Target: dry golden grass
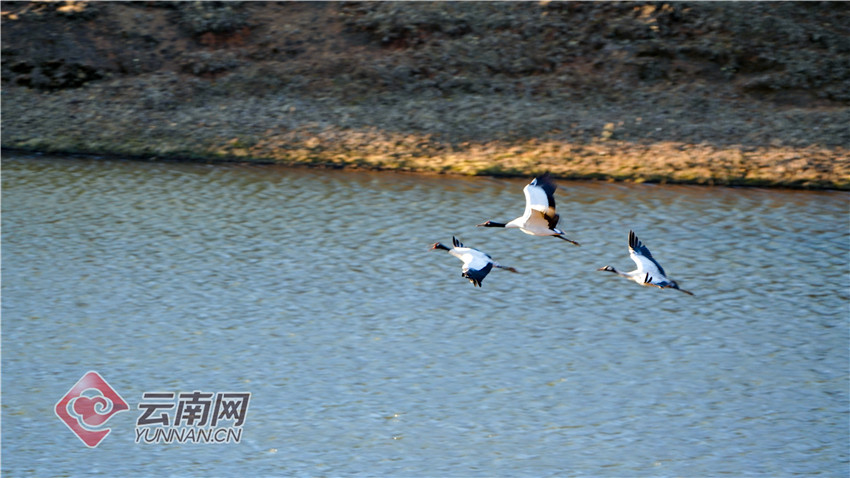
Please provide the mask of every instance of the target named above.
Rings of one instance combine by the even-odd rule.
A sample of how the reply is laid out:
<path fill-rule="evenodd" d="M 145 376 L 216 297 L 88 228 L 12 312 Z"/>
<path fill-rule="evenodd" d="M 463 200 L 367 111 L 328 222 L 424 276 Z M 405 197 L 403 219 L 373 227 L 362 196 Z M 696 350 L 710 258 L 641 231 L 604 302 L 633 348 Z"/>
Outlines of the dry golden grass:
<path fill-rule="evenodd" d="M 234 138 L 204 152 L 219 159 L 335 167 L 382 169 L 472 175 L 532 175 L 546 170 L 561 178 L 616 180 L 726 185 L 747 185 L 850 189 L 850 154 L 842 148 L 772 146 L 756 148 L 726 147 L 665 142 L 646 144 L 609 140 L 580 144 L 552 141 L 529 140 L 517 142 L 464 143 L 453 145 L 437 142 L 426 136 L 393 134 L 376 131 L 353 131 L 327 130 L 320 134 L 290 132 L 275 134 L 269 131 L 261 138 L 250 143 Z"/>

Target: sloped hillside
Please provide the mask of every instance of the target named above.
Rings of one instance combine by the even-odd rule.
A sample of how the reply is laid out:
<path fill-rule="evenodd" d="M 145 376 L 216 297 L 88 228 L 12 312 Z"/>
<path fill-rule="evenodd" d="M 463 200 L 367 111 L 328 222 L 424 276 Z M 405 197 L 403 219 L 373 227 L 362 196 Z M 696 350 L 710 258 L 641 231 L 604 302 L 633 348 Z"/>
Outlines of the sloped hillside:
<path fill-rule="evenodd" d="M 478 174 L 529 174 L 546 168 L 563 177 L 850 188 L 850 5 L 840 2 L 700 2 L 696 3 L 474 2 L 397 3 L 153 2 L 4 2 L 2 20 L 3 144 L 5 148 L 215 160 L 221 159 Z"/>

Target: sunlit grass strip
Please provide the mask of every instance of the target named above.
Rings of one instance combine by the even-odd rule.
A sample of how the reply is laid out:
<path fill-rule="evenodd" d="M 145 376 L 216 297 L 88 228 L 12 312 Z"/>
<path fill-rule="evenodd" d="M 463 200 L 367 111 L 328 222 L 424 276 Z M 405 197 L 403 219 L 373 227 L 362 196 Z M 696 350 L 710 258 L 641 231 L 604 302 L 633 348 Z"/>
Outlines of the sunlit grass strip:
<path fill-rule="evenodd" d="M 561 178 L 670 183 L 850 189 L 850 156 L 845 148 L 771 146 L 756 148 L 663 142 L 645 144 L 607 139 L 587 143 L 535 140 L 450 143 L 438 141 L 427 135 L 400 134 L 374 130 L 341 130 L 329 128 L 319 132 L 307 130 L 248 134 L 239 137 L 187 138 L 179 134 L 167 134 L 156 137 L 134 136 L 125 130 L 122 136 L 88 134 L 84 137 L 60 134 L 21 141 L 5 139 L 4 146 L 29 150 L 62 153 L 87 153 L 207 161 L 233 161 L 326 167 L 408 171 L 468 175 L 530 176 L 546 170 Z"/>

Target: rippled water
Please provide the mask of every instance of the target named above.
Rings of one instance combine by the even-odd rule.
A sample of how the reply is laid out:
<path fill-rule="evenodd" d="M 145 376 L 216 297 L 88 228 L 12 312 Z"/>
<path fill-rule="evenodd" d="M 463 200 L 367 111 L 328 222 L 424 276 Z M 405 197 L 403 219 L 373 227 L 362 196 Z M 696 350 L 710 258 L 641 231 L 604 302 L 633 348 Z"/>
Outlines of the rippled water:
<path fill-rule="evenodd" d="M 2 463 L 4 474 L 51 476 L 110 472 L 119 475 L 228 475 L 243 470 L 257 475 L 526 476 L 788 476 L 802 473 L 844 477 L 848 472 L 848 360 L 850 195 L 843 193 L 560 182 L 557 198 L 564 230 L 583 247 L 513 231 L 473 227 L 484 219 L 509 220 L 521 213 L 523 181 L 224 165 L 124 162 L 5 155 L 2 173 Z M 252 395 L 240 444 L 135 444 L 134 429 L 142 392 L 250 391 Z M 87 370 L 97 370 L 132 406 L 107 422 L 113 431 L 96 449 L 86 449 L 52 411 L 57 402 Z M 697 296 L 643 287 L 595 269 L 607 264 L 631 270 L 625 238 L 632 227 L 672 277 Z M 522 272 L 493 271 L 479 290 L 460 277 L 460 261 L 428 245 L 454 236 Z"/>

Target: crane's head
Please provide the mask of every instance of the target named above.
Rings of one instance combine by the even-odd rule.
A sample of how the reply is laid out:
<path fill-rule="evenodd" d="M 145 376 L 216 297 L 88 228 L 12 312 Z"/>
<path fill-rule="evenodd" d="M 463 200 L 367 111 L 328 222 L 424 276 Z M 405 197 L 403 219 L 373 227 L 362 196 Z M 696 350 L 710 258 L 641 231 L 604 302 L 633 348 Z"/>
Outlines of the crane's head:
<path fill-rule="evenodd" d="M 450 250 L 450 248 L 446 246 L 441 243 L 437 242 L 437 243 L 432 244 L 430 250 L 440 249 L 445 250 Z"/>

